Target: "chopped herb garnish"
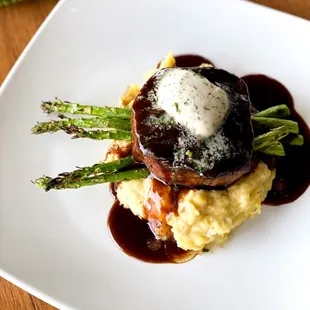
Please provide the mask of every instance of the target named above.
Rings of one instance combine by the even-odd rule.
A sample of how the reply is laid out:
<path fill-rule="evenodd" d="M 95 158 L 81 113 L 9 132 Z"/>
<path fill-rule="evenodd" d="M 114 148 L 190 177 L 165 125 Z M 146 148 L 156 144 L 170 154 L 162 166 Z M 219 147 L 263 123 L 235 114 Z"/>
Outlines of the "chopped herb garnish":
<path fill-rule="evenodd" d="M 203 252 L 207 252 L 206 253 L 210 251 L 211 250 L 205 248 L 204 247 Z"/>
<path fill-rule="evenodd" d="M 192 158 L 193 154 L 192 151 L 188 150 L 187 150 L 185 154 L 189 157 Z"/>
<path fill-rule="evenodd" d="M 173 106 L 176 108 L 177 113 L 178 113 L 182 112 L 180 111 L 178 103 L 174 102 Z"/>

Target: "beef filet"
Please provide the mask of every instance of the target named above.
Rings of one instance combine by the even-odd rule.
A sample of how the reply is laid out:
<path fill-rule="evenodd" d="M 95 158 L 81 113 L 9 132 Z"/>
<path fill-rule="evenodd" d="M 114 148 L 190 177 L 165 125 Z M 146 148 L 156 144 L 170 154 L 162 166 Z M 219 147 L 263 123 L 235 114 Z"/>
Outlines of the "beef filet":
<path fill-rule="evenodd" d="M 175 70 L 174 68 L 160 69 L 143 86 L 133 105 L 132 121 L 133 149 L 133 155 L 136 160 L 144 163 L 154 176 L 166 183 L 190 186 L 228 186 L 244 174 L 250 171 L 253 145 L 253 132 L 251 123 L 250 104 L 247 86 L 241 79 L 225 70 L 195 67 L 189 69 L 205 77 L 212 83 L 221 88 L 226 92 L 229 102 L 229 108 L 225 121 L 213 136 L 206 138 L 202 138 L 194 135 L 185 127 L 176 122 L 163 110 L 156 105 L 156 93 L 158 83 L 167 70 Z"/>

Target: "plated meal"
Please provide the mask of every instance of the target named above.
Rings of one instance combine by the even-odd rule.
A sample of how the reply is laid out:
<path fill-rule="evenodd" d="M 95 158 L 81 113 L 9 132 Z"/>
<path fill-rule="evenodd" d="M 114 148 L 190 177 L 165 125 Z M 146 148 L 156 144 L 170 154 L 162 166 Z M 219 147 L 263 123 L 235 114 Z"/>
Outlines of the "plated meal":
<path fill-rule="evenodd" d="M 123 251 L 132 256 L 148 262 L 184 262 L 225 243 L 233 230 L 251 217 L 261 212 L 262 204 L 279 205 L 294 201 L 308 188 L 310 179 L 309 159 L 310 155 L 310 143 L 309 127 L 295 110 L 292 97 L 282 84 L 264 75 L 249 75 L 240 78 L 222 69 L 218 69 L 206 58 L 196 55 L 183 55 L 174 57 L 170 52 L 158 65 L 156 69 L 147 72 L 144 85 L 131 84 L 120 99 L 120 107 L 107 107 L 89 106 L 58 100 L 42 103 L 42 110 L 48 113 L 58 113 L 59 119 L 36 124 L 32 129 L 32 134 L 53 133 L 61 130 L 76 138 L 87 138 L 97 140 L 112 139 L 104 160 L 90 167 L 81 167 L 74 171 L 61 173 L 54 178 L 45 176 L 33 181 L 38 187 L 47 190 L 72 189 L 109 182 L 115 201 L 110 212 L 108 222 L 112 237 Z M 68 118 L 66 114 L 87 115 L 83 118 Z"/>

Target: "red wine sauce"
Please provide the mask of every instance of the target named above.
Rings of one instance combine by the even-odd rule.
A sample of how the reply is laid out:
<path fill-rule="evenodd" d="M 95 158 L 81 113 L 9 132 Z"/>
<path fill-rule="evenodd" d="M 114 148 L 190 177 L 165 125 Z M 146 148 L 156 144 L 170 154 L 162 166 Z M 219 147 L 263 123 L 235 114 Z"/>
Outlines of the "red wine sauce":
<path fill-rule="evenodd" d="M 180 55 L 174 56 L 176 63 L 176 67 L 197 67 L 201 65 L 202 64 L 210 64 L 214 67 L 213 63 L 210 60 L 199 55 L 191 54 L 183 54 L 185 55 Z M 157 64 L 157 68 L 159 68 L 161 62 L 160 62 Z"/>
<path fill-rule="evenodd" d="M 146 262 L 153 263 L 176 263 L 184 257 L 188 256 L 188 252 L 178 248 L 174 240 L 163 241 L 156 239 L 147 221 L 141 219 L 133 214 L 131 210 L 127 209 L 120 205 L 118 200 L 116 199 L 109 214 L 108 225 L 113 238 L 118 245 L 126 254 Z"/>

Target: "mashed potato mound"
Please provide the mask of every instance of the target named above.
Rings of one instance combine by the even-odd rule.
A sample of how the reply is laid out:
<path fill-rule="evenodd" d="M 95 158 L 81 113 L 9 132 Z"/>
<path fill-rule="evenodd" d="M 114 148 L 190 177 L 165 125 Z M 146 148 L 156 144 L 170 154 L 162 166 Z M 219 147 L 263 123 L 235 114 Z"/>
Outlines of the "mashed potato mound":
<path fill-rule="evenodd" d="M 148 178 L 146 179 L 140 179 L 128 181 L 124 181 L 119 183 L 117 189 L 117 197 L 122 205 L 126 208 L 130 209 L 133 213 L 135 215 L 143 219 L 147 219 L 147 215 L 145 211 L 145 201 L 147 201 L 149 191 L 151 184 L 152 179 Z"/>
<path fill-rule="evenodd" d="M 275 172 L 271 170 L 261 161 L 253 172 L 243 177 L 231 186 L 224 190 L 199 190 L 193 189 L 184 194 L 179 201 L 178 208 L 178 214 L 172 214 L 168 220 L 168 224 L 172 226 L 172 231 L 177 242 L 178 246 L 186 250 L 201 250 L 207 245 L 215 244 L 220 245 L 225 242 L 230 232 L 236 227 L 245 222 L 247 218 L 252 216 L 261 212 L 262 202 L 266 197 L 268 192 L 271 188 L 273 180 L 275 176 Z"/>
<path fill-rule="evenodd" d="M 178 212 L 172 212 L 167 215 L 167 223 L 171 226 L 171 230 L 176 241 L 179 247 L 185 250 L 190 250 L 199 251 L 206 247 L 209 248 L 215 245 L 222 245 L 227 239 L 231 231 L 236 227 L 245 222 L 247 218 L 260 213 L 262 205 L 261 205 L 272 185 L 272 181 L 275 176 L 275 172 L 268 169 L 267 165 L 262 162 L 260 162 L 254 171 L 247 175 L 241 178 L 231 186 L 224 190 L 198 190 L 196 189 L 180 191 L 177 209 Z M 128 208 L 137 216 L 147 219 L 145 208 L 145 203 L 147 199 L 152 180 L 150 179 L 128 181 L 120 183 L 117 190 L 117 196 L 121 204 Z"/>

